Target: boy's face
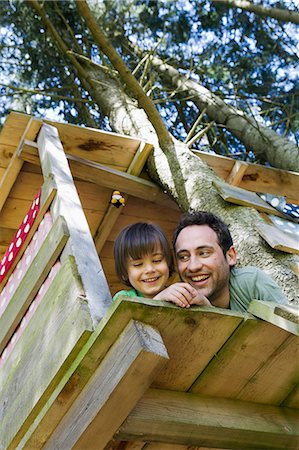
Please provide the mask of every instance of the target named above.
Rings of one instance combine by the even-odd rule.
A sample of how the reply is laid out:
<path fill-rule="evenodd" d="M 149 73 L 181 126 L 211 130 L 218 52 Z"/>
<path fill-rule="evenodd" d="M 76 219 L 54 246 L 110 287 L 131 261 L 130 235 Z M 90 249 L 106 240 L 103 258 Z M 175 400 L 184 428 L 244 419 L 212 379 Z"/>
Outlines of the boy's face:
<path fill-rule="evenodd" d="M 135 260 L 129 257 L 128 262 L 128 275 L 130 284 L 140 293 L 147 298 L 152 298 L 162 290 L 164 289 L 169 277 L 169 269 L 165 258 L 160 248 L 157 248 L 154 253 L 145 255 L 141 259 Z"/>
<path fill-rule="evenodd" d="M 192 225 L 183 229 L 179 234 L 176 243 L 176 254 L 178 270 L 182 280 L 189 283 L 198 291 L 209 299 L 212 305 L 225 308 L 229 307 L 229 286 L 230 268 L 236 264 L 236 253 L 234 247 L 230 247 L 225 256 L 218 242 L 217 234 L 207 225 Z"/>

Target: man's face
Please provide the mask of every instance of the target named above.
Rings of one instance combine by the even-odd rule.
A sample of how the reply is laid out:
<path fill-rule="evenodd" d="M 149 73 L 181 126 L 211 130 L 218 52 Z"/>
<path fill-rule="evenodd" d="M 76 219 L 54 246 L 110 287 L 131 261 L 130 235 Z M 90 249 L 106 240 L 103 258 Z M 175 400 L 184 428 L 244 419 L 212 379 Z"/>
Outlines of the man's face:
<path fill-rule="evenodd" d="M 183 229 L 179 234 L 176 243 L 175 249 L 177 261 L 178 271 L 183 281 L 187 282 L 209 299 L 212 305 L 224 308 L 229 308 L 229 287 L 230 267 L 235 265 L 236 261 L 236 253 L 234 247 L 231 247 L 224 256 L 222 249 L 219 244 L 217 234 L 207 225 L 192 225 Z"/>

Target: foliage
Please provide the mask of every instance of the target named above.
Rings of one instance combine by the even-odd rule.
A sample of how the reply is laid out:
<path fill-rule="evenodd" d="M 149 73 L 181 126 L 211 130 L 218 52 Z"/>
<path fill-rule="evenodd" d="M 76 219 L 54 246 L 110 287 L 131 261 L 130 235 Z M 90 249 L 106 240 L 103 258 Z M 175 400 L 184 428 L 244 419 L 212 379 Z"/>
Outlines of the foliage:
<path fill-rule="evenodd" d="M 103 30 L 139 80 L 147 94 L 154 100 L 160 113 L 172 134 L 183 141 L 200 112 L 185 92 L 177 92 L 170 86 L 166 86 L 146 61 L 140 62 L 147 52 L 152 52 L 202 84 L 230 104 L 238 107 L 292 140 L 299 140 L 298 123 L 298 69 L 298 35 L 295 24 L 282 24 L 271 18 L 262 19 L 254 14 L 213 4 L 210 0 L 94 0 L 89 2 Z M 57 47 L 28 1 L 1 2 L 0 64 L 3 72 L 0 105 L 2 116 L 6 115 L 9 108 L 20 109 L 39 116 L 48 116 L 51 109 L 66 122 L 90 125 L 92 120 L 98 127 L 110 127 L 71 66 L 62 54 L 58 53 Z M 50 1 L 42 4 L 60 36 L 69 49 L 78 54 L 82 54 L 96 62 L 109 67 L 109 62 L 100 54 L 77 11 L 75 1 Z M 204 139 L 196 143 L 199 149 L 211 149 L 222 154 L 233 154 L 241 159 L 254 158 L 253 153 L 245 149 L 239 141 L 219 125 L 213 125 Z M 205 127 L 211 120 L 205 115 L 197 130 Z M 282 1 L 280 7 L 296 8 Z M 268 6 L 277 6 L 275 2 L 268 1 Z"/>

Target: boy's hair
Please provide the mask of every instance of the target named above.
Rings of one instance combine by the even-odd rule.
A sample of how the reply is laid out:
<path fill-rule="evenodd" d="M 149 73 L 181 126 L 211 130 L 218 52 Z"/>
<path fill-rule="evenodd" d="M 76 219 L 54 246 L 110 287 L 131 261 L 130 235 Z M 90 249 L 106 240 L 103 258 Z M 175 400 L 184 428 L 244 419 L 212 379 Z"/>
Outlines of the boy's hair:
<path fill-rule="evenodd" d="M 169 270 L 170 276 L 174 271 L 174 264 L 171 249 L 166 236 L 162 229 L 157 225 L 144 222 L 139 222 L 130 225 L 121 230 L 114 243 L 114 256 L 116 272 L 122 282 L 127 286 L 131 286 L 128 275 L 128 260 L 130 256 L 133 259 L 139 259 L 148 254 L 153 253 L 157 250 L 157 246 L 161 246 L 161 250 L 166 260 Z"/>
<path fill-rule="evenodd" d="M 217 216 L 212 213 L 204 211 L 193 211 L 183 215 L 180 220 L 173 234 L 173 238 L 172 243 L 175 252 L 175 247 L 177 239 L 179 234 L 185 227 L 193 225 L 207 225 L 217 234 L 218 242 L 225 256 L 229 248 L 233 246 L 233 242 L 232 237 L 228 228 L 226 224 Z"/>

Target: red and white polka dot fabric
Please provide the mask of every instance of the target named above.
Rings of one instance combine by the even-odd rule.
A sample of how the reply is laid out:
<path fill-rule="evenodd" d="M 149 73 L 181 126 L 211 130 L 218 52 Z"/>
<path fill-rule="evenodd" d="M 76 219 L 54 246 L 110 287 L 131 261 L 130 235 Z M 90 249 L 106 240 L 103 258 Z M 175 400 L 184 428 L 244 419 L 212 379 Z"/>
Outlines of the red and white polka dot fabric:
<path fill-rule="evenodd" d="M 38 252 L 52 226 L 53 222 L 51 215 L 48 211 L 44 217 L 32 239 L 26 249 L 22 257 L 15 268 L 4 288 L 0 294 L 0 317 L 12 298 L 21 280 L 26 273 L 27 269 Z M 53 266 L 48 276 L 40 288 L 38 292 L 22 319 L 19 325 L 0 357 L 0 368 L 4 363 L 5 361 L 11 353 L 17 342 L 24 331 L 33 314 L 46 292 L 61 265 L 61 264 L 58 260 Z"/>
<path fill-rule="evenodd" d="M 18 254 L 38 213 L 40 208 L 40 200 L 41 190 L 39 190 L 35 198 L 19 229 L 15 235 L 12 241 L 0 262 L 0 283 L 4 278 L 11 266 L 14 260 Z"/>

